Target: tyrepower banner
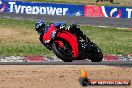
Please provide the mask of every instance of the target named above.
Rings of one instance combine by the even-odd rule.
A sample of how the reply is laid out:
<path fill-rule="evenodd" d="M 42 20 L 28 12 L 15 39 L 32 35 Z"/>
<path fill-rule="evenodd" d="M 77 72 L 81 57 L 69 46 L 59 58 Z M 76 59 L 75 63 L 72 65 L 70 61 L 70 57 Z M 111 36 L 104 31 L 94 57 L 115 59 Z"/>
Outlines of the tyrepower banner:
<path fill-rule="evenodd" d="M 63 15 L 78 16 L 84 16 L 84 5 L 78 5 L 66 4 L 62 4 L 46 3 L 30 2 L 13 1 L 0 1 L 0 12 L 6 12 L 15 13 L 19 13 L 34 14 L 39 14 L 54 15 Z"/>
<path fill-rule="evenodd" d="M 103 6 L 87 5 L 81 5 L 65 4 L 61 4 L 47 3 L 31 2 L 14 1 L 12 0 L 0 0 L 0 12 L 17 13 L 19 13 L 24 14 L 22 13 L 29 14 L 37 14 L 54 15 L 61 15 L 74 16 L 78 16 L 95 17 L 107 17 L 124 18 L 132 18 L 132 7 L 126 7 L 110 6 Z"/>
<path fill-rule="evenodd" d="M 124 7 L 110 6 L 100 6 L 90 5 L 86 5 L 84 9 L 84 16 L 89 17 L 108 17 L 123 18 L 132 18 L 132 7 Z"/>

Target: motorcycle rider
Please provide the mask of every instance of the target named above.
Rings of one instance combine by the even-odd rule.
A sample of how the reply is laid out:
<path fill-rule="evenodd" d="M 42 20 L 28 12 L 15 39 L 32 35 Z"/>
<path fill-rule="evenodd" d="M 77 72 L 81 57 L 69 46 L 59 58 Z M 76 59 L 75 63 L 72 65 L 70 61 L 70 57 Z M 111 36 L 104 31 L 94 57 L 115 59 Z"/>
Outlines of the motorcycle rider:
<path fill-rule="evenodd" d="M 78 25 L 74 24 L 70 25 L 67 29 L 66 27 L 66 23 L 62 22 L 49 23 L 51 24 L 49 25 L 47 25 L 44 20 L 38 20 L 36 24 L 35 23 L 35 28 L 38 33 L 39 33 L 40 37 L 39 38 L 42 44 L 47 48 L 51 50 L 51 46 L 50 48 L 48 44 L 50 41 L 52 37 L 53 39 L 56 35 L 58 31 L 59 33 L 59 30 L 64 30 L 62 29 L 69 30 L 74 34 L 76 34 L 76 36 L 80 36 L 81 38 L 85 40 L 88 39 L 85 34 L 81 31 Z"/>

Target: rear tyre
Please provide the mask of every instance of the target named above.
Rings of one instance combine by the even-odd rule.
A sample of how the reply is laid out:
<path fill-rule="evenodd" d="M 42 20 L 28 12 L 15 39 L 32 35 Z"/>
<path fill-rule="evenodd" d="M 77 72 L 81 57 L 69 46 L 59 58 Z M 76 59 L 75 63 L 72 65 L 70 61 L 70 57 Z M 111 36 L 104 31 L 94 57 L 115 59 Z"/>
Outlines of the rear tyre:
<path fill-rule="evenodd" d="M 101 62 L 103 58 L 103 54 L 101 50 L 96 44 L 92 43 L 93 47 L 92 51 L 91 49 L 91 55 L 87 58 L 89 59 L 93 62 Z"/>
<path fill-rule="evenodd" d="M 90 56 L 89 59 L 93 62 L 101 62 L 103 58 L 103 54 L 101 52 L 97 52 L 99 53 L 96 53 Z"/>
<path fill-rule="evenodd" d="M 52 49 L 53 51 L 56 55 L 56 56 L 65 62 L 72 62 L 73 60 L 73 54 L 70 48 L 69 47 L 65 47 L 70 50 L 66 50 L 68 51 L 66 53 L 65 50 L 59 46 L 60 45 L 56 42 L 55 41 L 52 45 Z M 71 45 L 69 43 L 66 44 Z"/>

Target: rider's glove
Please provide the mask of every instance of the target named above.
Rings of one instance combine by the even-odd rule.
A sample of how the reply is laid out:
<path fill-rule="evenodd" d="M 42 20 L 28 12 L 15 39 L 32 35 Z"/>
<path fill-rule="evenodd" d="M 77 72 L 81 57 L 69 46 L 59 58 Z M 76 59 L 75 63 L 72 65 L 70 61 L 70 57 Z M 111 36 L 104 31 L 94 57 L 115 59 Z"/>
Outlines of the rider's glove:
<path fill-rule="evenodd" d="M 53 38 L 54 39 L 56 35 L 56 31 L 54 31 L 56 30 L 52 31 L 51 38 Z"/>
<path fill-rule="evenodd" d="M 66 29 L 66 25 L 64 24 L 60 25 L 60 29 L 59 27 L 60 30 Z"/>

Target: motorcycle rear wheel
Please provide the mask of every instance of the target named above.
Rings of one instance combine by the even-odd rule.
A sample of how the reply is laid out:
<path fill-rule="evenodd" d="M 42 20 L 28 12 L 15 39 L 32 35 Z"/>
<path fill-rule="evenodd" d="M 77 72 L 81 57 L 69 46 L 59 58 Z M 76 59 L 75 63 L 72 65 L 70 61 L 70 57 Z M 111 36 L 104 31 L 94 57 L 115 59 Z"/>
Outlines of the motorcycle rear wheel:
<path fill-rule="evenodd" d="M 93 54 L 89 57 L 88 58 L 93 62 L 101 62 L 103 58 L 103 54 L 100 52 Z"/>
<path fill-rule="evenodd" d="M 95 48 L 91 51 L 91 55 L 87 58 L 89 59 L 93 62 L 101 62 L 103 58 L 103 54 L 101 50 L 96 44 L 92 43 L 92 44 L 94 47 Z"/>

